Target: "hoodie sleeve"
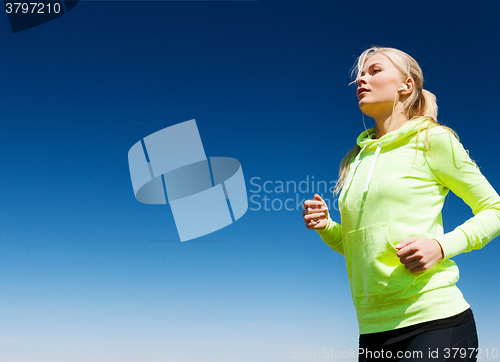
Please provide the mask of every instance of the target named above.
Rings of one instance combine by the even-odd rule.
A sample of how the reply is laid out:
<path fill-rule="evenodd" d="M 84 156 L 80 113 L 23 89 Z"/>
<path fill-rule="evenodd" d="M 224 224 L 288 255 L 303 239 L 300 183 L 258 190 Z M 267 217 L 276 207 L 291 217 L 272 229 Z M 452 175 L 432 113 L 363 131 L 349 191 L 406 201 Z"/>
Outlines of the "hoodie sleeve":
<path fill-rule="evenodd" d="M 342 255 L 344 255 L 343 245 L 342 238 L 342 230 L 341 225 L 335 222 L 329 217 L 327 225 L 324 229 L 320 229 L 316 230 L 320 235 L 322 239 L 328 246 Z"/>
<path fill-rule="evenodd" d="M 437 127 L 431 129 L 430 152 L 426 157 L 429 165 L 437 181 L 445 187 L 449 189 L 464 201 L 472 210 L 474 216 L 452 231 L 436 238 L 443 250 L 445 260 L 461 253 L 484 247 L 487 243 L 500 234 L 500 197 L 491 185 L 482 174 L 477 166 L 470 158 L 467 152 L 456 138 L 444 128 Z"/>

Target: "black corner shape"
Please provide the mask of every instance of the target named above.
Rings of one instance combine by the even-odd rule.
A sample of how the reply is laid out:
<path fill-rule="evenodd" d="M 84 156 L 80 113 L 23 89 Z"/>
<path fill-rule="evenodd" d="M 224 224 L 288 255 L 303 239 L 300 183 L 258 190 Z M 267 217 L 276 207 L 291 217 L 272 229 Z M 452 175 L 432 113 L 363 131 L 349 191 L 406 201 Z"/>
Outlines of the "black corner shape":
<path fill-rule="evenodd" d="M 13 33 L 19 32 L 43 24 L 61 16 L 75 7 L 80 0 L 64 0 L 64 4 L 61 0 L 4 0 L 5 8 Z"/>

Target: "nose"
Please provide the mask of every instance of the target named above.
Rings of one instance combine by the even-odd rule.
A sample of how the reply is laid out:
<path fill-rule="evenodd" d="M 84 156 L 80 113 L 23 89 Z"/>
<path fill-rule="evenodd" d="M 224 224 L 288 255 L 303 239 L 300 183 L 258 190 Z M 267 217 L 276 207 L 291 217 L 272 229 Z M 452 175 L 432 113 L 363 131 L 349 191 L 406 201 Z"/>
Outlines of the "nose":
<path fill-rule="evenodd" d="M 357 80 L 358 87 L 361 87 L 362 85 L 366 85 L 367 83 L 365 79 L 364 80 L 364 76 L 360 76 Z"/>

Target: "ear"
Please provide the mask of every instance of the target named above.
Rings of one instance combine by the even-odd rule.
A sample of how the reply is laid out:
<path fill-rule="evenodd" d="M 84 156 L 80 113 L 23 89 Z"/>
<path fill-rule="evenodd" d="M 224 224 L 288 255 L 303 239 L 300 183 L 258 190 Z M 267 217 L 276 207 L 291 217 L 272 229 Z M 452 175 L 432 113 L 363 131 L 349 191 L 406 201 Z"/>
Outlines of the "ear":
<path fill-rule="evenodd" d="M 408 77 L 404 83 L 404 86 L 407 88 L 401 91 L 400 90 L 400 95 L 409 95 L 411 94 L 413 90 L 415 85 L 415 81 L 410 77 Z"/>

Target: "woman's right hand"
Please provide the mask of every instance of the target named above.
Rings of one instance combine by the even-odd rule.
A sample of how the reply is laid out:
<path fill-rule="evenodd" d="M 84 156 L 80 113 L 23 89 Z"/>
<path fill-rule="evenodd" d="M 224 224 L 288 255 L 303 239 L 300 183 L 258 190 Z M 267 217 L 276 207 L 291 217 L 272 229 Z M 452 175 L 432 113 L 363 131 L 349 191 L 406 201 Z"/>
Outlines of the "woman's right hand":
<path fill-rule="evenodd" d="M 324 200 L 317 194 L 314 195 L 314 200 L 305 200 L 303 207 L 304 210 L 302 214 L 305 222 L 308 229 L 323 229 L 327 226 L 329 217 L 328 208 Z"/>

